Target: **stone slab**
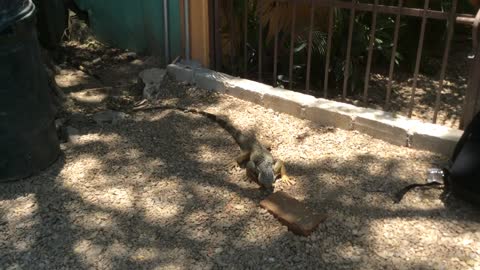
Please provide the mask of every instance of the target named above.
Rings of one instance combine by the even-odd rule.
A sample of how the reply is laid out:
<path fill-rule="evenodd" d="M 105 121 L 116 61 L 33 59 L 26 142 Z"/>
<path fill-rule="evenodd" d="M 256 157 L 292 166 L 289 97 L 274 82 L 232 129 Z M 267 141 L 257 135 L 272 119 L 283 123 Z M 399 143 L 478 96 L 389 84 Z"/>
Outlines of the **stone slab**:
<path fill-rule="evenodd" d="M 177 81 L 182 81 L 190 83 L 194 83 L 194 71 L 193 69 L 188 67 L 175 64 L 171 64 L 167 66 L 167 73 L 173 78 Z"/>
<path fill-rule="evenodd" d="M 290 231 L 298 235 L 307 236 L 311 234 L 318 226 L 321 223 L 326 220 L 326 215 L 319 214 L 308 207 L 305 203 L 301 202 L 282 191 L 280 191 L 272 194 L 260 202 L 260 205 L 274 215 L 280 222 L 288 227 Z"/>
<path fill-rule="evenodd" d="M 203 89 L 217 91 L 222 93 L 226 93 L 226 87 L 225 83 L 234 78 L 234 77 L 218 72 L 213 71 L 206 69 L 197 69 L 194 75 L 194 79 L 196 86 Z"/>
<path fill-rule="evenodd" d="M 264 84 L 249 80 L 245 79 L 238 78 L 234 78 L 225 83 L 226 87 L 226 93 L 237 98 L 261 105 L 263 105 L 263 95 L 267 92 L 274 88 Z"/>
<path fill-rule="evenodd" d="M 353 105 L 319 98 L 287 90 L 272 87 L 262 83 L 230 76 L 222 73 L 209 70 L 193 65 L 172 64 L 167 67 L 167 72 L 177 80 L 196 83 L 198 87 L 222 92 L 240 99 L 252 102 L 277 111 L 287 113 L 322 125 L 333 126 L 346 130 L 354 129 L 378 139 L 386 141 L 393 144 L 431 151 L 449 156 L 462 132 L 454 129 L 443 130 L 441 125 L 428 126 L 428 123 L 410 119 L 379 110 L 358 107 Z"/>
<path fill-rule="evenodd" d="M 358 108 L 352 105 L 324 99 L 319 99 L 314 102 L 308 105 L 305 109 L 305 119 L 309 120 L 316 123 L 327 126 L 334 126 L 342 129 L 349 130 L 353 129 L 353 124 Z"/>
<path fill-rule="evenodd" d="M 356 117 L 354 123 L 354 129 L 378 139 L 400 146 L 409 146 L 410 136 L 410 131 L 415 125 L 420 123 L 414 120 L 409 119 L 405 117 L 395 116 L 390 113 L 378 110 L 361 108 L 362 112 L 356 114 Z"/>
<path fill-rule="evenodd" d="M 304 108 L 310 104 L 315 102 L 316 98 L 312 96 L 296 92 L 289 90 L 278 88 L 273 88 L 265 92 L 263 98 L 263 105 L 276 111 L 289 114 L 298 118 L 304 118 Z"/>
<path fill-rule="evenodd" d="M 443 126 L 432 124 L 426 123 L 422 123 L 415 126 L 412 133 L 410 144 L 411 147 L 417 149 L 430 151 L 439 153 L 449 157 L 453 154 L 454 149 L 456 145 L 463 133 L 463 130 L 454 129 Z"/>

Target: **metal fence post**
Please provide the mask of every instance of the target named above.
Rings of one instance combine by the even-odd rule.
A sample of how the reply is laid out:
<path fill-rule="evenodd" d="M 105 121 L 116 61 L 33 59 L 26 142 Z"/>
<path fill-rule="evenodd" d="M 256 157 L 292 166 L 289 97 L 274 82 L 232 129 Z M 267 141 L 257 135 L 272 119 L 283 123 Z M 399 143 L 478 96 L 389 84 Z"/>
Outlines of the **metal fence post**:
<path fill-rule="evenodd" d="M 170 60 L 169 37 L 169 29 L 168 4 L 168 0 L 164 0 L 163 2 L 164 14 L 164 34 L 165 38 L 164 39 L 165 59 L 165 63 L 167 63 L 168 64 Z"/>
<path fill-rule="evenodd" d="M 189 0 L 184 0 L 184 6 L 185 12 L 184 10 L 185 18 L 184 16 L 185 23 L 184 21 L 185 33 L 185 57 L 187 61 L 190 60 L 190 29 L 189 25 L 190 21 L 189 15 L 190 17 L 189 6 Z"/>
<path fill-rule="evenodd" d="M 477 46 L 475 55 L 473 60 L 471 64 L 469 76 L 468 85 L 465 96 L 464 106 L 464 110 L 462 120 L 460 124 L 460 128 L 462 129 L 469 124 L 475 114 L 480 111 L 480 46 Z"/>

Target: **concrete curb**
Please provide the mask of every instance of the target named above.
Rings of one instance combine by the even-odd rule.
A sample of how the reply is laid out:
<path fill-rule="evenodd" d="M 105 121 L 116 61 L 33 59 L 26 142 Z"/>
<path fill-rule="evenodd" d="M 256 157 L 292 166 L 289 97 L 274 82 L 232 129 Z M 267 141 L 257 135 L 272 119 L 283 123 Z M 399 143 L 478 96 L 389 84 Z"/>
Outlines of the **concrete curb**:
<path fill-rule="evenodd" d="M 270 108 L 276 111 L 285 113 L 323 125 L 333 126 L 343 129 L 350 130 L 354 129 L 378 139 L 394 144 L 437 153 L 450 156 L 463 131 L 410 119 L 379 110 L 357 107 L 352 105 L 320 98 L 288 90 L 273 87 L 253 81 L 236 77 L 202 68 L 197 68 L 181 64 L 172 64 L 167 67 L 168 74 L 176 80 L 195 83 L 198 87 L 223 93 Z"/>

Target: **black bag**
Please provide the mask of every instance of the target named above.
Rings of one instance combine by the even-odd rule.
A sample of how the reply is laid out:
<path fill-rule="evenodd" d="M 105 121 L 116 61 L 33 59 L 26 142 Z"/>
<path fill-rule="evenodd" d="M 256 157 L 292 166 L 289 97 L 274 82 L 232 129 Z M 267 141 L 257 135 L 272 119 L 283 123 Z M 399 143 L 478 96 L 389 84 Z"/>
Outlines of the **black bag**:
<path fill-rule="evenodd" d="M 480 111 L 466 128 L 462 136 L 456 146 L 451 161 L 451 166 L 446 171 L 446 187 L 454 195 L 459 198 L 470 202 L 480 207 Z"/>
<path fill-rule="evenodd" d="M 454 150 L 449 167 L 443 169 L 444 175 L 445 191 L 460 199 L 462 199 L 480 207 L 480 111 L 474 118 L 464 131 Z M 423 184 L 416 184 L 410 185 L 401 190 L 395 197 L 395 202 L 398 203 L 408 191 L 416 187 L 440 185 L 434 181 L 433 183 Z"/>

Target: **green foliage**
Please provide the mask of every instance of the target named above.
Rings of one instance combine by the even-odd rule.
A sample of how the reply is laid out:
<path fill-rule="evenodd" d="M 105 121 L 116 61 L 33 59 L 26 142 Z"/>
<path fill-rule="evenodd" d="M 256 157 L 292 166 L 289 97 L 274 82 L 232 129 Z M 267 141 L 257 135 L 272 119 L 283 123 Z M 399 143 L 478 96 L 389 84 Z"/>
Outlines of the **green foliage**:
<path fill-rule="evenodd" d="M 349 29 L 350 11 L 345 9 L 335 9 L 329 75 L 330 88 L 342 89 L 345 69 L 349 67 L 348 77 L 351 91 L 362 89 L 368 53 L 372 20 L 372 13 L 356 11 L 355 15 L 350 60 L 346 64 L 347 46 Z M 275 13 L 264 15 L 263 22 L 265 35 L 263 45 L 263 71 L 272 73 L 274 43 L 271 39 L 273 29 L 277 29 L 279 38 L 278 51 L 278 68 L 279 82 L 288 84 L 290 41 L 290 28 L 283 23 L 283 27 L 272 26 L 272 22 L 284 21 L 291 21 L 290 12 L 286 10 L 275 10 Z M 402 15 L 399 36 L 399 41 L 395 58 L 396 69 L 400 69 L 411 72 L 415 61 L 420 31 L 421 19 Z M 396 16 L 378 13 L 374 37 L 372 65 L 387 70 L 390 63 L 393 45 L 395 21 Z M 312 51 L 311 82 L 319 88 L 323 85 L 323 78 L 327 53 L 328 27 L 326 20 L 316 24 L 312 30 Z M 305 13 L 297 13 L 297 28 L 294 39 L 294 75 L 293 80 L 298 86 L 303 83 L 305 79 L 308 49 L 309 23 L 305 23 Z M 423 53 L 423 58 L 439 58 L 445 45 L 446 21 L 438 20 L 428 20 Z M 248 28 L 248 70 L 250 74 L 255 73 L 258 65 L 258 34 L 259 20 L 256 12 L 256 1 L 250 1 Z M 440 1 L 431 1 L 430 8 L 437 10 L 449 11 L 453 0 L 442 0 Z M 234 4 L 236 18 L 243 18 L 244 1 L 232 0 Z M 423 8 L 424 0 L 403 1 L 408 7 Z M 473 12 L 470 7 L 463 1 L 459 1 L 458 12 Z M 398 0 L 381 0 L 379 4 L 397 6 Z M 430 69 L 434 72 L 439 68 L 422 65 L 421 72 L 426 72 Z M 268 3 L 263 2 L 262 10 L 269 10 Z M 243 55 L 238 61 L 243 64 Z M 361 2 L 369 2 L 373 4 L 373 0 Z M 303 24 L 298 22 L 301 17 Z M 243 52 L 242 47 L 237 49 Z"/>
<path fill-rule="evenodd" d="M 344 73 L 347 63 L 349 66 L 349 78 L 351 78 L 351 88 L 355 89 L 358 84 L 363 83 L 363 75 L 369 48 L 372 17 L 370 13 L 357 13 L 354 22 L 354 28 L 352 34 L 352 41 L 350 62 L 346 63 L 347 47 L 350 13 L 349 11 L 337 9 L 335 12 L 334 29 L 332 37 L 330 68 L 330 72 L 335 86 L 339 86 L 343 85 Z M 379 15 L 377 18 L 377 24 L 373 49 L 374 61 L 380 63 L 389 63 L 393 44 L 393 31 L 395 23 L 394 19 L 390 16 L 385 16 Z M 312 69 L 315 74 L 323 74 L 327 53 L 328 37 L 328 33 L 317 28 L 312 30 Z M 306 61 L 309 29 L 307 28 L 297 36 L 294 53 L 298 54 L 296 60 L 301 62 Z M 401 53 L 396 53 L 396 63 L 402 60 Z M 312 79 L 318 78 L 318 75 Z"/>

